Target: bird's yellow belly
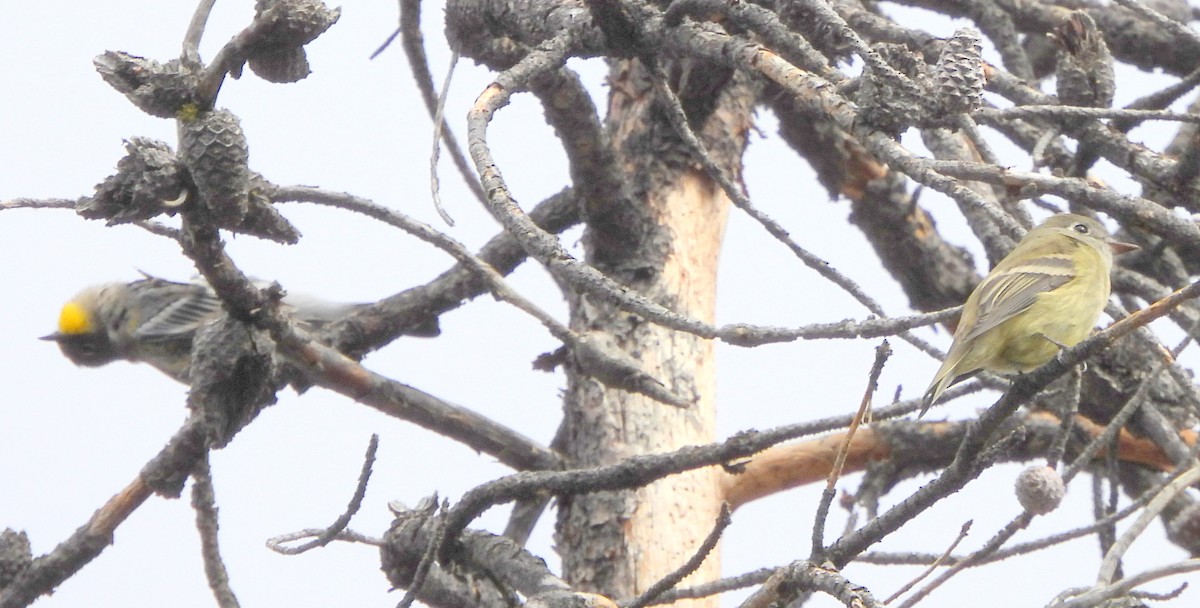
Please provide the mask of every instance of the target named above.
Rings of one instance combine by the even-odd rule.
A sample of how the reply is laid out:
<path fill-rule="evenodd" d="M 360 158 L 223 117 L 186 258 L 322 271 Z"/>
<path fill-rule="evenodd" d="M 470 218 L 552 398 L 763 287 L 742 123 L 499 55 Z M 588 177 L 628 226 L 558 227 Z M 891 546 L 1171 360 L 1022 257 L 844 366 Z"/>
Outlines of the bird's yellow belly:
<path fill-rule="evenodd" d="M 1050 361 L 1060 351 L 1060 345 L 1068 347 L 1079 343 L 1087 334 L 1080 335 L 1079 331 L 1072 329 L 1071 331 L 1051 332 L 1022 336 L 1008 341 L 1003 352 L 999 358 L 1008 369 L 996 370 L 1009 373 L 1030 371 Z M 1090 331 L 1091 327 L 1086 328 Z"/>
<path fill-rule="evenodd" d="M 1051 292 L 1042 294 L 1030 308 L 995 329 L 1007 333 L 1002 352 L 995 359 L 997 371 L 1004 373 L 1027 372 L 1048 362 L 1059 352 L 1060 348 L 1074 346 L 1090 335 L 1098 319 L 1105 300 L 1083 293 L 1088 290 L 1087 282 L 1075 280 Z M 1101 287 L 1106 293 L 1107 285 L 1102 283 Z"/>

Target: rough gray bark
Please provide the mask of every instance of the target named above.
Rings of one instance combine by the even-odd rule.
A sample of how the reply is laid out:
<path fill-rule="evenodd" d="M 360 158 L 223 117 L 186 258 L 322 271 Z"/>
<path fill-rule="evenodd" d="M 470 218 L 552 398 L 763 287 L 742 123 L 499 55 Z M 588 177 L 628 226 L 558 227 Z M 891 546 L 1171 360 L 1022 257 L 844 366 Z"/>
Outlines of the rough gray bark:
<path fill-rule="evenodd" d="M 710 321 L 714 316 L 717 263 L 729 201 L 710 178 L 697 171 L 690 152 L 662 119 L 648 70 L 639 60 L 617 61 L 612 70 L 613 85 L 606 127 L 632 196 L 626 211 L 597 210 L 605 219 L 587 224 L 588 261 L 656 302 L 680 313 Z M 578 466 L 608 465 L 634 454 L 662 452 L 715 439 L 715 366 L 712 342 L 665 329 L 621 310 L 613 303 L 584 294 L 570 296 L 572 327 L 579 331 L 601 331 L 612 335 L 623 350 L 636 356 L 644 368 L 676 392 L 693 398 L 692 406 L 680 410 L 603 385 L 570 371 L 565 418 L 557 443 Z M 555 543 L 572 549 L 563 553 L 565 577 L 575 588 L 621 597 L 636 595 L 683 562 L 695 547 L 692 542 L 658 543 L 660 538 L 701 539 L 717 518 L 720 501 L 711 468 L 662 480 L 636 491 L 604 492 L 570 498 L 560 511 Z M 696 68 L 689 86 L 705 88 L 699 96 L 683 98 L 693 101 L 692 125 L 733 175 L 740 174 L 740 156 L 750 124 L 753 89 L 721 69 L 704 78 Z M 700 582 L 715 578 L 720 562 L 712 555 L 695 577 Z"/>

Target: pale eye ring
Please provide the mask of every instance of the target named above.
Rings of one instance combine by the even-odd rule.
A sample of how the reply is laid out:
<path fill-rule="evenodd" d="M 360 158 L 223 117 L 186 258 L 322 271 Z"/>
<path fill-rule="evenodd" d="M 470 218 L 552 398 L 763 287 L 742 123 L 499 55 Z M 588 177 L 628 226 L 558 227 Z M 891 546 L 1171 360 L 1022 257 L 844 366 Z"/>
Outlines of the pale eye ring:
<path fill-rule="evenodd" d="M 1090 231 L 1086 225 L 1082 223 L 1076 223 L 1072 228 L 1077 232 L 1081 234 L 1088 234 Z"/>

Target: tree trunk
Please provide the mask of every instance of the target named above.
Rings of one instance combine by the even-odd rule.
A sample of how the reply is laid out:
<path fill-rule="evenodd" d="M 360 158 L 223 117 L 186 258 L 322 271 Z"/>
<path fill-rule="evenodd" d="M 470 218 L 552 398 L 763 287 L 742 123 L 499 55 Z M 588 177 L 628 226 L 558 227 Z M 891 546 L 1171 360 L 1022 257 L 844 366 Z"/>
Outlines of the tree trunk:
<path fill-rule="evenodd" d="M 730 200 L 702 170 L 662 116 L 644 66 L 633 60 L 614 65 L 607 126 L 622 173 L 629 176 L 624 209 L 587 209 L 588 227 L 585 237 L 588 262 L 668 308 L 707 321 L 714 319 L 716 270 Z M 649 373 L 680 395 L 696 400 L 689 408 L 675 408 L 639 395 L 609 388 L 570 369 L 564 427 L 558 443 L 578 467 L 610 464 L 634 454 L 656 453 L 713 441 L 715 421 L 715 367 L 712 342 L 652 324 L 594 297 L 570 295 L 571 322 L 575 331 L 605 331 Z M 564 576 L 573 587 L 617 598 L 633 596 L 685 563 L 714 525 L 720 507 L 714 470 L 706 469 L 667 478 L 635 492 L 605 492 L 574 497 L 560 507 L 556 543 L 563 552 Z M 689 78 L 671 78 L 674 89 L 685 83 L 681 96 L 693 127 L 722 167 L 740 178 L 740 162 L 750 124 L 751 89 L 720 69 L 698 77 L 695 69 Z M 715 551 L 689 581 L 700 582 L 718 577 L 720 556 Z M 714 597 L 702 605 L 717 605 Z"/>

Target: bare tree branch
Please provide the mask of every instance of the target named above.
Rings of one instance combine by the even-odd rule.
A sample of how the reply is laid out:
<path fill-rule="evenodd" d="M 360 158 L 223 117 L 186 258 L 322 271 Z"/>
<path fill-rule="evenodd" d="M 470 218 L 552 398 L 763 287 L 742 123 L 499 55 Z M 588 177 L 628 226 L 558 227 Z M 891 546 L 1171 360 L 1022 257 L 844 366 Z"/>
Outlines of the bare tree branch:
<path fill-rule="evenodd" d="M 198 464 L 192 475 L 193 482 L 192 493 L 192 506 L 196 513 L 197 527 L 201 537 L 202 552 L 207 578 L 217 604 L 221 608 L 236 608 L 240 605 L 229 583 L 228 572 L 220 553 L 218 541 L 218 510 L 215 503 L 215 496 L 207 454 Z"/>

